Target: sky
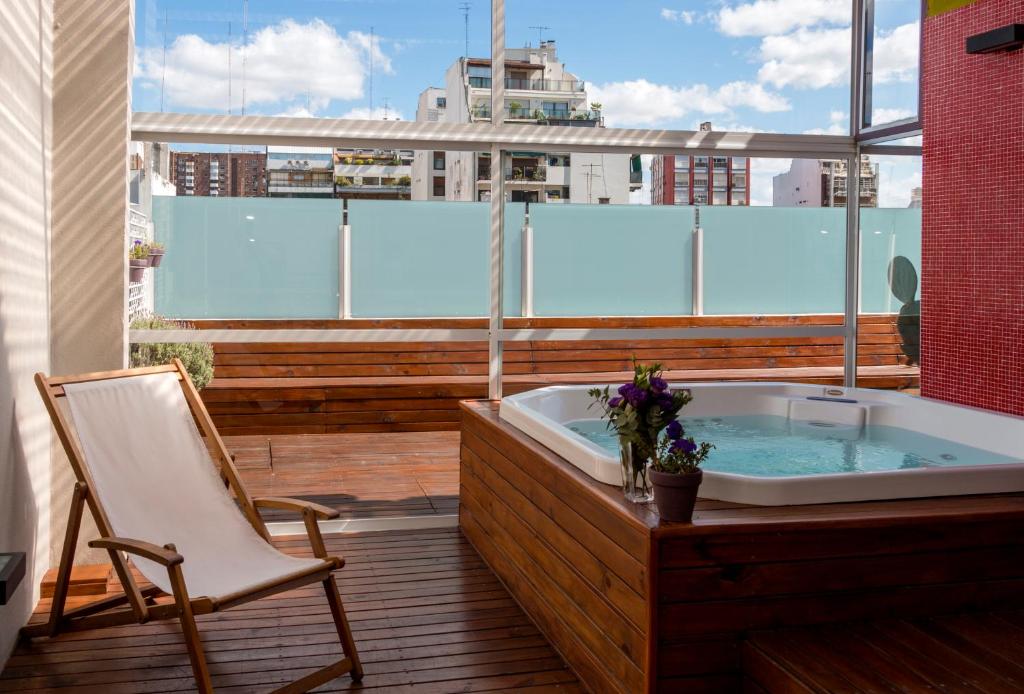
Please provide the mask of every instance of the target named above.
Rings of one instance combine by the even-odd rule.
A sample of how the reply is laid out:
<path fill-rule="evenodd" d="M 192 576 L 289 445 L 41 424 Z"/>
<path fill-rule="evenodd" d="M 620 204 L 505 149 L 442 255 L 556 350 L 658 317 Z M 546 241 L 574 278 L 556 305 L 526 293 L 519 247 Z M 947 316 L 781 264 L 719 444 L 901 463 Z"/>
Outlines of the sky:
<path fill-rule="evenodd" d="M 711 120 L 716 130 L 846 134 L 849 127 L 850 0 L 657 0 L 506 0 L 507 46 L 516 47 L 552 38 L 567 69 L 586 82 L 589 100 L 601 102 L 607 127 L 695 129 L 701 121 Z M 134 110 L 222 113 L 285 115 L 355 118 L 415 118 L 416 98 L 425 87 L 442 85 L 446 68 L 466 52 L 466 22 L 459 0 L 249 0 L 247 22 L 243 22 L 243 0 L 137 0 Z M 874 122 L 910 116 L 916 111 L 919 1 L 913 0 L 876 0 Z M 469 0 L 468 48 L 471 56 L 489 56 L 490 0 Z M 915 172 L 919 184 L 919 160 L 888 165 L 893 185 L 881 187 L 883 203 L 906 207 Z M 786 160 L 757 160 L 752 166 L 752 203 L 771 204 L 770 176 L 789 168 Z"/>

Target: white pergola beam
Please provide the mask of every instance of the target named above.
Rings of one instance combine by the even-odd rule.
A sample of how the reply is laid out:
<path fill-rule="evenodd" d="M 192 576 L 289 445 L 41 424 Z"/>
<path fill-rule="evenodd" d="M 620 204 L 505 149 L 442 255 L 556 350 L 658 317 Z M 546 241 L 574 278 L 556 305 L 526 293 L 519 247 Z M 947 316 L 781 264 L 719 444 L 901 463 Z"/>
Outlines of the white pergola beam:
<path fill-rule="evenodd" d="M 395 149 L 412 149 L 486 152 L 492 149 L 513 150 L 646 154 L 670 154 L 684 151 L 696 155 L 718 154 L 753 157 L 845 158 L 854 152 L 854 139 L 847 136 L 580 127 L 501 123 L 457 123 L 306 118 L 139 112 L 132 115 L 132 138 L 138 141 L 222 144 L 328 146 L 378 147 L 384 144 Z"/>

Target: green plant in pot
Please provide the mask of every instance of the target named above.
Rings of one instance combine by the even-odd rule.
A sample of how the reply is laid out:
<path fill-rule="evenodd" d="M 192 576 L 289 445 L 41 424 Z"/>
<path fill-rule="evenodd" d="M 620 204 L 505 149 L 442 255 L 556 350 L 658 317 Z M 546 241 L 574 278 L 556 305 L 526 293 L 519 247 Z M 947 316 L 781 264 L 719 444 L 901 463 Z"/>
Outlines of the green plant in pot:
<path fill-rule="evenodd" d="M 145 269 L 150 267 L 150 254 L 148 245 L 136 239 L 129 249 L 129 282 L 134 283 L 142 282 L 144 278 Z"/>
<path fill-rule="evenodd" d="M 150 266 L 154 268 L 158 267 L 161 265 L 165 252 L 165 248 L 163 244 L 158 242 L 151 242 L 149 245 L 149 254 Z"/>
<path fill-rule="evenodd" d="M 211 344 L 204 342 L 192 342 L 178 343 L 169 342 L 165 343 L 131 343 L 129 357 L 131 368 L 169 364 L 174 358 L 180 358 L 197 390 L 205 387 L 213 377 L 213 368 L 214 352 Z M 195 326 L 187 322 L 169 319 L 159 316 L 151 315 L 135 319 L 130 326 L 132 330 L 192 330 Z"/>
<path fill-rule="evenodd" d="M 896 325 L 901 338 L 901 349 L 911 365 L 919 363 L 920 353 L 920 302 L 917 298 L 918 276 L 913 264 L 909 259 L 903 256 L 895 256 L 889 264 L 888 275 L 891 292 L 903 304 L 898 315 Z"/>
<path fill-rule="evenodd" d="M 628 500 L 639 503 L 657 500 L 657 480 L 653 480 L 652 473 L 658 470 L 669 476 L 683 473 L 684 450 L 684 444 L 674 444 L 683 435 L 677 418 L 681 409 L 692 400 L 691 392 L 682 389 L 672 390 L 662 376 L 660 364 L 641 365 L 634 362 L 634 376 L 632 382 L 621 385 L 613 395 L 609 387 L 590 389 L 589 393 L 603 410 L 608 427 L 618 435 L 623 478 L 623 491 Z M 703 444 L 696 448 L 708 455 Z"/>

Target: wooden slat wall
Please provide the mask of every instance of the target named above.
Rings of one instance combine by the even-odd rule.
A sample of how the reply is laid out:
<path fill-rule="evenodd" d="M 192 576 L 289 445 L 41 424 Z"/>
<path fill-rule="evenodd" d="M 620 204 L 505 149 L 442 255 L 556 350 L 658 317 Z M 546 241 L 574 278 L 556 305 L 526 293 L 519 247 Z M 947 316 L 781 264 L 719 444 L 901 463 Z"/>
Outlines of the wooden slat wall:
<path fill-rule="evenodd" d="M 600 512 L 586 481 L 546 472 L 531 464 L 532 454 L 520 441 L 488 431 L 471 415 L 467 415 L 462 429 L 460 526 L 468 539 L 592 692 L 635 692 L 646 691 L 649 653 L 648 626 L 649 532 L 639 518 Z"/>
<path fill-rule="evenodd" d="M 484 342 L 406 343 L 215 343 L 215 379 L 202 394 L 219 428 L 226 434 L 264 434 L 457 430 L 459 399 L 486 397 L 487 347 Z M 549 383 L 594 380 L 614 382 L 630 369 L 633 356 L 642 361 L 659 361 L 680 379 L 739 380 L 789 380 L 839 384 L 842 379 L 843 347 L 841 337 L 823 338 L 791 338 L 612 341 L 534 341 L 506 343 L 504 361 L 507 392 L 513 393 Z M 863 316 L 858 341 L 864 386 L 903 389 L 917 386 L 917 371 L 905 366 L 892 316 Z M 832 325 L 842 321 L 840 316 L 731 317 L 536 319 L 509 319 L 508 326 L 542 328 L 575 327 L 608 328 L 637 327 Z M 269 329 L 322 328 L 485 328 L 479 319 L 395 320 L 301 321 L 199 321 L 198 328 Z"/>

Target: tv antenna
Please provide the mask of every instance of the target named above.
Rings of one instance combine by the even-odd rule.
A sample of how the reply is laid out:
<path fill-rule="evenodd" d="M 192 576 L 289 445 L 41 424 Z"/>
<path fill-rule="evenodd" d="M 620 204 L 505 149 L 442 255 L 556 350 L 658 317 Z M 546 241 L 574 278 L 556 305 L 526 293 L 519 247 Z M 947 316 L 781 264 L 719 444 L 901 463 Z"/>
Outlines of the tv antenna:
<path fill-rule="evenodd" d="M 602 178 L 602 174 L 595 173 L 595 169 L 603 168 L 601 164 L 595 164 L 591 163 L 583 166 L 583 168 L 587 169 L 584 174 L 587 181 L 587 191 L 588 203 L 592 203 L 593 183 L 595 178 Z"/>
<path fill-rule="evenodd" d="M 551 29 L 551 27 L 545 26 L 530 26 L 529 29 L 534 29 L 538 31 L 538 48 L 543 42 L 543 32 Z"/>
<path fill-rule="evenodd" d="M 389 114 L 389 101 L 388 97 L 384 97 L 383 116 L 382 120 L 388 120 Z M 372 113 L 371 116 L 372 118 Z"/>
<path fill-rule="evenodd" d="M 458 9 L 463 13 L 465 29 L 465 48 L 464 57 L 469 58 L 469 15 L 471 7 L 471 3 L 467 2 L 461 2 Z"/>

